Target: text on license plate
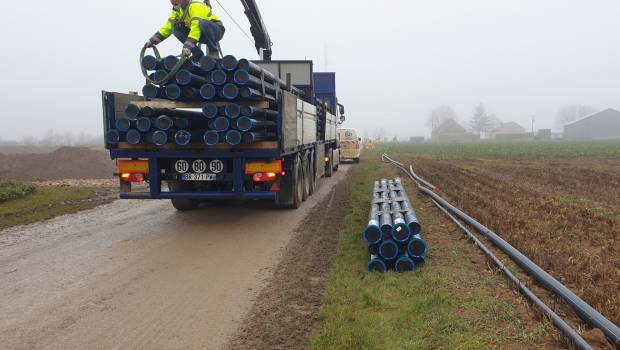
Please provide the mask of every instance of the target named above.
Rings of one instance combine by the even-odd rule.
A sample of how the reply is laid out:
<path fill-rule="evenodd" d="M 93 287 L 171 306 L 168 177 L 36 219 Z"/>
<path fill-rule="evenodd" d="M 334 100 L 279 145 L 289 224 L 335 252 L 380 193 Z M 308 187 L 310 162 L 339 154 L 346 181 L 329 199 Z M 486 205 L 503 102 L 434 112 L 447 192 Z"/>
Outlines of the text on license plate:
<path fill-rule="evenodd" d="M 184 173 L 186 174 L 181 174 L 181 180 L 184 181 L 216 181 L 217 179 L 217 175 L 215 174 L 207 174 L 201 173 L 203 174 L 191 173 Z"/>

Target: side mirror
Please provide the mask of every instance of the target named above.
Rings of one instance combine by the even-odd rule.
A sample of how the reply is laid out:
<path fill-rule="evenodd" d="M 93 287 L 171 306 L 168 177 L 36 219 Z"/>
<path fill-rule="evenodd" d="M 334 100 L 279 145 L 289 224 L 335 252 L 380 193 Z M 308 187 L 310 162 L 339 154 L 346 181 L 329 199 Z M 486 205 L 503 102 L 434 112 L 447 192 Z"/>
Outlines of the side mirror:
<path fill-rule="evenodd" d="M 339 104 L 338 105 L 340 114 L 343 115 L 345 115 L 345 109 L 343 105 Z"/>
<path fill-rule="evenodd" d="M 346 119 L 347 118 L 343 115 L 341 115 L 340 119 L 340 123 L 344 123 Z"/>
<path fill-rule="evenodd" d="M 362 140 L 362 138 L 358 138 L 358 141 L 361 142 Z"/>

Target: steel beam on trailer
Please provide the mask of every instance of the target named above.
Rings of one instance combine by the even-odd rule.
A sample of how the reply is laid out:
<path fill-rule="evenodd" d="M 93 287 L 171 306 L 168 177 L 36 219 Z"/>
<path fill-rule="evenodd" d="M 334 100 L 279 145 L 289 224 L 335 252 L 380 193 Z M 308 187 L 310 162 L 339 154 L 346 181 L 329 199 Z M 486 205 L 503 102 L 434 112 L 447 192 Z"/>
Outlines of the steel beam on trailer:
<path fill-rule="evenodd" d="M 233 191 L 237 196 L 241 196 L 243 194 L 244 180 L 243 178 L 245 170 L 244 165 L 244 158 L 240 157 L 234 157 L 233 160 Z"/>
<path fill-rule="evenodd" d="M 168 150 L 164 149 L 156 151 L 128 150 L 112 149 L 110 152 L 113 159 L 124 158 L 165 158 L 169 159 L 190 158 L 232 158 L 236 156 L 236 154 L 241 154 L 243 158 L 254 158 L 277 159 L 281 158 L 282 156 L 279 149 L 262 150 L 258 149 L 254 150 L 242 150 L 238 151 L 237 149 L 210 149 L 205 144 L 205 149 L 201 150 Z"/>
<path fill-rule="evenodd" d="M 161 177 L 159 168 L 158 163 L 158 158 L 149 158 L 149 180 L 150 190 L 151 194 L 156 196 L 161 193 Z"/>
<path fill-rule="evenodd" d="M 151 193 L 139 192 L 128 193 L 124 192 L 120 194 L 120 199 L 150 200 L 155 199 L 195 199 L 199 200 L 204 199 L 219 200 L 236 199 L 240 198 L 245 199 L 266 199 L 271 200 L 276 198 L 276 192 L 246 192 L 239 195 L 232 192 L 183 192 L 173 193 L 163 192 L 156 196 L 152 195 Z"/>

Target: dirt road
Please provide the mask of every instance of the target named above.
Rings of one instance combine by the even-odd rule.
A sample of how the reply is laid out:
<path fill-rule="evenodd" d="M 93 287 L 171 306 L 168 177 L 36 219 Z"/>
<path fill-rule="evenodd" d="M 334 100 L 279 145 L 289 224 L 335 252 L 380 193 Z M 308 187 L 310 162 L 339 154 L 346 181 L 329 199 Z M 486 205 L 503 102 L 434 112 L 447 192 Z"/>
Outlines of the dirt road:
<path fill-rule="evenodd" d="M 189 213 L 176 213 L 167 201 L 118 201 L 94 210 L 55 219 L 47 222 L 0 232 L 0 342 L 2 348 L 19 349 L 91 349 L 219 349 L 226 343 L 251 308 L 256 297 L 271 277 L 285 247 L 291 240 L 297 227 L 316 204 L 329 195 L 337 183 L 344 179 L 349 167 L 343 165 L 334 178 L 322 181 L 320 189 L 299 211 L 286 211 L 273 209 L 264 203 L 245 204 L 239 207 L 233 204 Z"/>

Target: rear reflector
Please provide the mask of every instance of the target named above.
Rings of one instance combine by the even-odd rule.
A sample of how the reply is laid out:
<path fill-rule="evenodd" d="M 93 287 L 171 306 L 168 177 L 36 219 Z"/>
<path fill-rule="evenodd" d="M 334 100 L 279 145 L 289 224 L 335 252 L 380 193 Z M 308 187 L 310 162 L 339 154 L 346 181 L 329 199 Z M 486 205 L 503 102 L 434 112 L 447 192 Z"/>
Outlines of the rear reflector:
<path fill-rule="evenodd" d="M 282 160 L 276 160 L 269 162 L 259 161 L 251 162 L 247 163 L 245 167 L 245 173 L 249 175 L 251 174 L 264 173 L 282 173 Z"/>
<path fill-rule="evenodd" d="M 149 172 L 149 164 L 147 160 L 118 160 L 118 173 L 122 174 L 125 173 L 140 173 L 145 174 Z"/>

